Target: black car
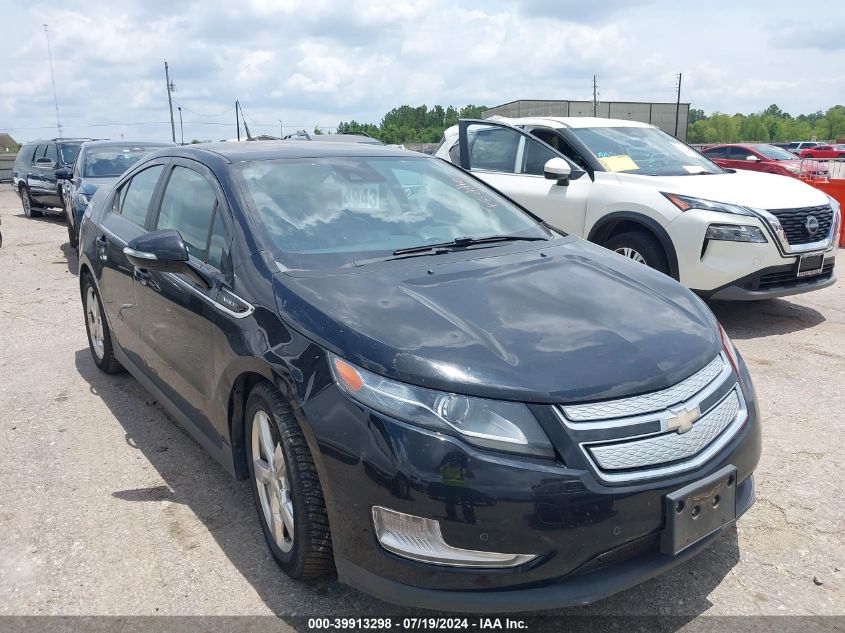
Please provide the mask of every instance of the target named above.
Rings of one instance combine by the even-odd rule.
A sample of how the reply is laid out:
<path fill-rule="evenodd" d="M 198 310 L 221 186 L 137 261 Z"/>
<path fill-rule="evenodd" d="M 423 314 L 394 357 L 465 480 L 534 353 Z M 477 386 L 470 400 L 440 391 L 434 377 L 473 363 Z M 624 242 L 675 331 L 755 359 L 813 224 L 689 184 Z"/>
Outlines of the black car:
<path fill-rule="evenodd" d="M 71 139 L 53 138 L 55 139 L 32 141 L 22 146 L 13 165 L 12 183 L 14 191 L 20 196 L 24 213 L 28 217 L 37 217 L 50 208 L 64 208 L 62 193 L 62 184 L 55 174 L 58 169 L 72 166 L 83 142 L 91 139 Z"/>
<path fill-rule="evenodd" d="M 72 168 L 61 168 L 56 171 L 56 177 L 65 182 L 63 198 L 70 245 L 75 248 L 78 240 L 78 228 L 87 205 L 99 187 L 112 183 L 146 154 L 165 147 L 175 146 L 175 143 L 136 141 L 120 141 L 102 140 L 86 142 L 81 145 Z"/>
<path fill-rule="evenodd" d="M 436 158 L 375 145 L 289 142 L 204 145 L 163 150 L 145 158 L 89 204 L 81 226 L 80 286 L 90 346 L 95 364 L 107 374 L 127 368 L 235 478 L 250 480 L 267 545 L 279 565 L 294 578 L 308 579 L 336 572 L 341 580 L 391 602 L 446 610 L 491 612 L 548 608 L 587 603 L 647 579 L 698 553 L 751 506 L 762 441 L 756 396 L 744 362 L 703 301 L 669 277 L 544 224 L 471 175 Z"/>

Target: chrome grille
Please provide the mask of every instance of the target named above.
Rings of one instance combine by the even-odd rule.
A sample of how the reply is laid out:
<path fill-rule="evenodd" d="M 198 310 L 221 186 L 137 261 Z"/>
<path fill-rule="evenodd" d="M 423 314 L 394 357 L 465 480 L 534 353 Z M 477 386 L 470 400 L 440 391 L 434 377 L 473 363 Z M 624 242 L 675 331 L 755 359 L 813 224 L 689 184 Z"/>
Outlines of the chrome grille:
<path fill-rule="evenodd" d="M 564 406 L 560 407 L 567 418 L 575 423 L 595 420 L 606 420 L 631 416 L 662 410 L 668 407 L 687 400 L 698 393 L 716 379 L 728 365 L 721 353 L 701 370 L 679 383 L 665 390 L 617 400 Z"/>
<path fill-rule="evenodd" d="M 782 209 L 773 209 L 767 210 L 777 218 L 783 228 L 787 240 L 790 245 L 796 245 L 807 244 L 827 239 L 833 220 L 833 210 L 828 204 L 823 206 Z M 818 220 L 818 230 L 812 234 L 806 228 L 806 219 L 811 215 Z"/>
<path fill-rule="evenodd" d="M 680 434 L 672 432 L 610 444 L 586 446 L 599 468 L 610 471 L 646 468 L 686 460 L 698 454 L 724 432 L 739 416 L 743 409 L 740 396 L 735 388 L 719 403 L 697 421 L 687 433 Z"/>

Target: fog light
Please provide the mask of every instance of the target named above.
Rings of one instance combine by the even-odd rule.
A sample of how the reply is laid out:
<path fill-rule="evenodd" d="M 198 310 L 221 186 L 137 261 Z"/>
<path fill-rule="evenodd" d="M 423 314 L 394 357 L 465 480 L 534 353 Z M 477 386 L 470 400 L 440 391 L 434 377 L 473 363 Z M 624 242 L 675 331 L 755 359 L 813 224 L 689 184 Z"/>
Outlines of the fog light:
<path fill-rule="evenodd" d="M 495 568 L 500 567 L 514 567 L 535 559 L 536 555 L 498 553 L 456 548 L 449 545 L 443 539 L 438 521 L 397 512 L 380 506 L 373 506 L 372 511 L 373 521 L 377 537 L 382 547 L 391 552 L 400 556 L 417 561 L 446 566 L 477 567 Z"/>

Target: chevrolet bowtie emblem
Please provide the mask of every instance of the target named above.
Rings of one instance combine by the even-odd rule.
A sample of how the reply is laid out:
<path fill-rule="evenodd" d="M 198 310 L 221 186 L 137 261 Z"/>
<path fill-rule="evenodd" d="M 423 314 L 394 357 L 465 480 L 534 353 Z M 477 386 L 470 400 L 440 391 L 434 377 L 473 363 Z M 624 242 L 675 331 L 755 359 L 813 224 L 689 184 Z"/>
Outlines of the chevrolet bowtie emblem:
<path fill-rule="evenodd" d="M 698 420 L 701 415 L 700 408 L 697 406 L 691 409 L 669 409 L 670 415 L 666 421 L 666 430 L 670 431 L 675 430 L 679 433 L 685 433 L 691 429 L 694 422 Z"/>

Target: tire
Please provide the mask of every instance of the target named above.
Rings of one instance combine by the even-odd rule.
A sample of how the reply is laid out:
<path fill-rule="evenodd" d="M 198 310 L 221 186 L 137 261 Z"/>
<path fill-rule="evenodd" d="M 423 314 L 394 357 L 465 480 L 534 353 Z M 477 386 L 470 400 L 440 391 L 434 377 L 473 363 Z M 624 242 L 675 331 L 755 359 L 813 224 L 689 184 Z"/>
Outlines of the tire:
<path fill-rule="evenodd" d="M 65 205 L 66 220 L 69 242 L 70 246 L 75 249 L 78 254 L 78 233 L 76 225 L 72 222 L 71 217 L 72 212 L 73 214 L 72 206 L 69 211 Z"/>
<path fill-rule="evenodd" d="M 252 390 L 246 404 L 245 442 L 250 480 L 257 511 L 265 539 L 273 557 L 285 573 L 295 579 L 310 580 L 331 574 L 334 569 L 334 560 L 327 512 L 320 482 L 308 445 L 287 401 L 269 382 L 261 382 Z M 258 465 L 262 466 L 257 477 L 256 470 Z M 293 525 L 292 533 L 288 526 Z"/>
<path fill-rule="evenodd" d="M 665 251 L 659 241 L 651 234 L 641 231 L 623 233 L 613 236 L 603 244 L 604 247 L 630 259 L 637 261 L 668 275 L 670 274 L 668 260 Z"/>
<path fill-rule="evenodd" d="M 809 153 L 805 155 L 804 158 L 810 159 L 814 157 L 813 154 L 809 154 Z"/>
<path fill-rule="evenodd" d="M 124 371 L 123 365 L 115 358 L 109 327 L 103 310 L 100 296 L 90 274 L 84 274 L 82 279 L 81 290 L 83 309 L 90 350 L 94 361 L 98 369 L 107 374 L 114 374 Z"/>
<path fill-rule="evenodd" d="M 842 153 L 837 156 L 838 159 L 845 159 L 845 153 Z"/>
<path fill-rule="evenodd" d="M 24 215 L 29 218 L 40 217 L 44 214 L 38 207 L 38 205 L 31 199 L 28 188 L 24 186 L 20 188 L 20 194 Z"/>

